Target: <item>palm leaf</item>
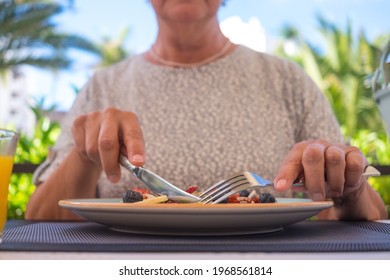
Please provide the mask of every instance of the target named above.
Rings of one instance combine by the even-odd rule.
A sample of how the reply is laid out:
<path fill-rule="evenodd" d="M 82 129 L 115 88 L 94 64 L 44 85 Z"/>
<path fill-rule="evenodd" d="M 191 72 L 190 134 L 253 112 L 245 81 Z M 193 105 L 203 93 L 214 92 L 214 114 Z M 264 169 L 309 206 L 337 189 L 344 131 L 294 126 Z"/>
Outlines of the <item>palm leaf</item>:
<path fill-rule="evenodd" d="M 53 21 L 53 17 L 63 12 L 66 9 L 58 3 L 46 1 L 25 1 L 5 0 L 0 2 L 0 71 L 15 66 L 26 64 L 42 68 L 59 69 L 67 68 L 71 66 L 71 60 L 67 55 L 67 50 L 74 49 L 90 52 L 96 54 L 101 54 L 95 45 L 84 38 L 76 35 L 63 33 L 57 31 L 56 25 Z"/>

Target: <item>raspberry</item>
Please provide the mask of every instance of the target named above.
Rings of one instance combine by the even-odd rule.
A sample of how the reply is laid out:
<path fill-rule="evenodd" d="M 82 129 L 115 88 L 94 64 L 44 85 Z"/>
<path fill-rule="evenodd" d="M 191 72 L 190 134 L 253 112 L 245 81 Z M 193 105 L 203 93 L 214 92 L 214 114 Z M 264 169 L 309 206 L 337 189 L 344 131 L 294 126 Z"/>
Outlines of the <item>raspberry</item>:
<path fill-rule="evenodd" d="M 231 195 L 228 199 L 228 203 L 239 203 L 238 198 L 239 197 L 240 197 L 239 193 L 235 193 L 237 194 Z"/>
<path fill-rule="evenodd" d="M 186 191 L 186 192 L 191 194 L 195 192 L 198 188 L 197 186 L 191 186 L 187 188 Z"/>

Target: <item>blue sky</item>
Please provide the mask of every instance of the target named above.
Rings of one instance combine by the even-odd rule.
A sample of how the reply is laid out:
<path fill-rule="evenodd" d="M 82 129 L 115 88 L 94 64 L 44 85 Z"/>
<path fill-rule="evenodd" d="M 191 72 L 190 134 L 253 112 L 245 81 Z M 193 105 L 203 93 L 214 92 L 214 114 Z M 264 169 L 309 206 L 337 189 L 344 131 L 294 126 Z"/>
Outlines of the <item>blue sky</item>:
<path fill-rule="evenodd" d="M 316 44 L 321 44 L 321 38 L 317 31 L 316 15 L 320 14 L 344 29 L 348 20 L 351 20 L 355 33 L 363 29 L 367 36 L 371 39 L 390 31 L 390 1 L 385 0 L 253 0 L 227 0 L 226 6 L 221 8 L 219 14 L 219 20 L 223 21 L 230 17 L 239 16 L 244 23 L 255 17 L 265 32 L 268 43 L 278 37 L 283 26 L 287 23 L 294 24 L 308 40 Z M 147 0 L 74 0 L 74 9 L 59 16 L 56 20 L 61 30 L 78 34 L 99 42 L 104 35 L 115 37 L 120 31 L 127 27 L 131 29 L 126 45 L 132 53 L 139 53 L 148 49 L 156 36 L 156 21 L 151 7 Z M 65 110 L 70 107 L 74 97 L 72 85 L 80 87 L 86 82 L 90 74 L 90 57 L 85 57 L 80 54 L 75 55 L 76 62 L 73 71 L 57 74 L 54 78 L 47 73 L 28 69 L 28 73 L 32 90 L 31 94 L 40 96 L 47 95 L 47 103 L 57 103 L 60 110 Z"/>

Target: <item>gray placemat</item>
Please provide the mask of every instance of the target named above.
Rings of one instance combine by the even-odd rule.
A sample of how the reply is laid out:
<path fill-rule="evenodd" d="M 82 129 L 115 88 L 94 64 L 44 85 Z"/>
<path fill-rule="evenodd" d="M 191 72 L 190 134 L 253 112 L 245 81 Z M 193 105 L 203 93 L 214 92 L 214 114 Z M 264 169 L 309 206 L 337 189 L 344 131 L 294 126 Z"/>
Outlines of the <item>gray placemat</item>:
<path fill-rule="evenodd" d="M 285 227 L 282 231 L 264 234 L 233 236 L 159 236 L 124 233 L 113 231 L 104 226 L 90 222 L 45 222 L 9 221 L 6 226 L 0 250 L 17 251 L 50 251 L 105 252 L 347 252 L 370 251 L 390 251 L 390 224 L 371 222 L 305 221 Z"/>

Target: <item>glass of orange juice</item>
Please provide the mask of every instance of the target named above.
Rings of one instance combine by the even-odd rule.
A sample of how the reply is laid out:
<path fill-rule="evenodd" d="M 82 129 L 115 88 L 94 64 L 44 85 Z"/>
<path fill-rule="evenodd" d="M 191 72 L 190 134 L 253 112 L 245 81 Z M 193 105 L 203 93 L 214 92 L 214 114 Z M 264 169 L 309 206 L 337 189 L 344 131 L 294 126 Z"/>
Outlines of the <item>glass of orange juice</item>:
<path fill-rule="evenodd" d="M 16 150 L 17 145 L 19 138 L 19 134 L 13 131 L 9 130 L 0 129 L 0 242 L 1 244 L 3 231 L 7 218 L 7 205 L 8 189 L 13 165 L 13 161 Z"/>

